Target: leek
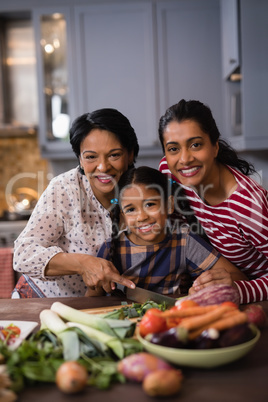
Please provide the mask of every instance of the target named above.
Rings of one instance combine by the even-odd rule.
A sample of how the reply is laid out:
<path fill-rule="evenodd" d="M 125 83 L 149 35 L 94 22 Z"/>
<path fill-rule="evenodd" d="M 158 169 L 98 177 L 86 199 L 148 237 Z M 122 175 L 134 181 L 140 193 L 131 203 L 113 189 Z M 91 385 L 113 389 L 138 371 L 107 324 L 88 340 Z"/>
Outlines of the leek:
<path fill-rule="evenodd" d="M 110 327 L 114 332 L 118 338 L 123 339 L 132 337 L 134 334 L 136 326 L 136 323 L 133 322 L 129 320 L 124 319 L 126 320 L 113 319 L 107 318 L 105 320 Z"/>
<path fill-rule="evenodd" d="M 63 354 L 64 360 L 77 360 L 80 356 L 80 352 L 79 339 L 77 334 L 75 331 L 71 331 L 64 321 L 61 319 L 57 313 L 49 309 L 45 309 L 40 312 L 41 329 L 47 329 L 54 333 L 61 340 L 63 347 Z"/>
<path fill-rule="evenodd" d="M 95 314 L 89 314 L 78 310 L 68 306 L 60 302 L 54 302 L 51 307 L 51 310 L 56 313 L 62 318 L 67 321 L 70 321 L 89 326 L 112 336 L 116 336 L 113 330 L 104 318 L 100 317 Z"/>
<path fill-rule="evenodd" d="M 124 349 L 121 342 L 118 338 L 98 330 L 92 327 L 76 322 L 68 322 L 67 325 L 69 327 L 76 327 L 82 330 L 85 334 L 89 336 L 89 338 L 94 339 L 105 345 L 110 348 L 119 359 L 122 359 L 124 356 Z"/>

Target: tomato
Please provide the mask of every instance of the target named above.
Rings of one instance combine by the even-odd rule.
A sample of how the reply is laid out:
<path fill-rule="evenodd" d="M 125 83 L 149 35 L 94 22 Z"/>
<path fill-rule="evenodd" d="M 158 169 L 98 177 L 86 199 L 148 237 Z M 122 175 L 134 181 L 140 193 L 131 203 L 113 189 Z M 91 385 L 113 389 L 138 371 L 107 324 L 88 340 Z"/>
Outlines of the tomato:
<path fill-rule="evenodd" d="M 20 329 L 20 328 L 14 325 L 8 325 L 10 326 L 6 327 L 8 330 L 12 331 L 12 335 L 16 336 L 20 335 L 21 330 Z"/>
<path fill-rule="evenodd" d="M 11 324 L 11 325 L 5 327 L 0 330 L 2 335 L 1 339 L 6 340 L 4 341 L 8 343 L 11 340 L 19 336 L 21 331 L 19 327 L 16 326 Z"/>
<path fill-rule="evenodd" d="M 184 309 L 186 308 L 199 306 L 199 304 L 193 300 L 189 300 L 185 299 L 187 300 L 183 300 L 176 306 L 178 310 L 179 309 Z"/>
<path fill-rule="evenodd" d="M 165 331 L 167 328 L 166 323 L 166 319 L 163 317 L 161 317 L 161 310 L 160 310 L 156 308 L 152 308 L 148 310 L 147 311 L 140 322 L 139 327 L 139 331 L 141 336 L 143 337 L 150 333 L 156 333 Z"/>

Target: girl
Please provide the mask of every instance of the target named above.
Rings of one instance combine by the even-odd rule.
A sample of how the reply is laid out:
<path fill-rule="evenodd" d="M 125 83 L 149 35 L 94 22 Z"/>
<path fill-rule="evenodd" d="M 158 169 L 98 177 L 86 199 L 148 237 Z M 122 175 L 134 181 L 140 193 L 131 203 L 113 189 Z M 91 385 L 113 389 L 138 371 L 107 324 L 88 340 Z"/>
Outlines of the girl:
<path fill-rule="evenodd" d="M 248 281 L 241 280 L 234 282 L 239 290 L 241 303 L 249 303 L 268 299 L 268 191 L 248 176 L 255 172 L 254 167 L 244 160 L 239 158 L 235 151 L 224 141 L 220 138 L 220 134 L 210 109 L 201 102 L 193 100 L 187 102 L 183 99 L 177 104 L 171 106 L 161 118 L 159 124 L 159 136 L 165 155 L 160 164 L 160 171 L 169 174 L 182 185 L 196 217 L 201 224 L 213 246 L 224 256 L 241 270 L 248 277 Z M 211 284 L 211 279 L 204 273 L 195 282 L 192 291 L 196 291 Z"/>
<path fill-rule="evenodd" d="M 147 167 L 140 167 L 129 170 L 123 174 L 118 183 L 118 194 L 112 212 L 112 219 L 113 225 L 112 238 L 104 243 L 99 251 L 98 256 L 112 261 L 120 273 L 132 280 L 138 286 L 164 294 L 180 294 L 181 275 L 187 272 L 194 278 L 206 271 L 216 269 L 220 267 L 231 273 L 235 277 L 241 273 L 211 246 L 198 236 L 190 232 L 188 226 L 181 227 L 175 216 L 170 219 L 174 209 L 174 197 L 171 184 L 167 177 L 155 169 Z M 179 191 L 180 187 L 176 186 L 175 193 Z"/>

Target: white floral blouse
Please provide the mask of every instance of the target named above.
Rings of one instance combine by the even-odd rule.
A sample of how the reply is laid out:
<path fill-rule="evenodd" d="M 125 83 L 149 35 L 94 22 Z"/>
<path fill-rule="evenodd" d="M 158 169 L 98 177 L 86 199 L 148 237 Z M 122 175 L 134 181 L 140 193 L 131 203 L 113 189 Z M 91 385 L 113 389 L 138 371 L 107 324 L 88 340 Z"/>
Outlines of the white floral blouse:
<path fill-rule="evenodd" d="M 57 297 L 84 296 L 86 287 L 80 274 L 50 277 L 45 277 L 45 268 L 52 257 L 60 252 L 71 253 L 82 253 L 96 256 L 101 245 L 111 234 L 111 221 L 109 213 L 98 201 L 95 197 L 86 176 L 82 175 L 77 167 L 52 179 L 47 188 L 41 196 L 25 228 L 14 243 L 14 262 L 13 266 L 15 271 L 25 274 L 33 281 L 46 297 Z"/>

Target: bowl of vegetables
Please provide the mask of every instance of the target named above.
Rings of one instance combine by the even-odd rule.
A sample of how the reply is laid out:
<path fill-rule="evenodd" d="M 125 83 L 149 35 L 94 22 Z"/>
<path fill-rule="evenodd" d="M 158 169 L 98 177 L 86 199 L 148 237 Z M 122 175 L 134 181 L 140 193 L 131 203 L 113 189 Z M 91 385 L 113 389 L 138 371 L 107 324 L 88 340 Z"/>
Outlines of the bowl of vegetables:
<path fill-rule="evenodd" d="M 253 337 L 251 340 L 237 345 L 226 347 L 207 349 L 176 348 L 154 344 L 144 338 L 137 332 L 137 337 L 146 351 L 177 365 L 184 366 L 202 368 L 212 368 L 233 362 L 245 356 L 256 344 L 260 337 L 260 332 L 258 328 L 252 325 Z"/>
<path fill-rule="evenodd" d="M 228 301 L 215 305 L 201 306 L 194 302 L 185 301 L 165 312 L 156 309 L 152 309 L 145 313 L 137 329 L 137 338 L 143 346 L 146 351 L 175 364 L 184 366 L 204 368 L 211 368 L 230 363 L 239 359 L 247 354 L 256 344 L 260 337 L 260 331 L 258 327 L 248 321 L 247 313 L 241 311 L 236 304 Z"/>

